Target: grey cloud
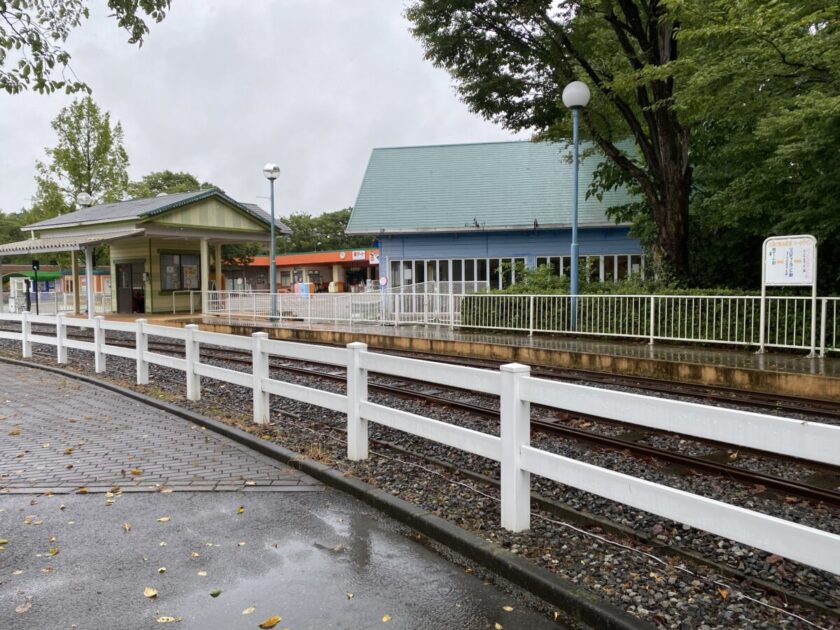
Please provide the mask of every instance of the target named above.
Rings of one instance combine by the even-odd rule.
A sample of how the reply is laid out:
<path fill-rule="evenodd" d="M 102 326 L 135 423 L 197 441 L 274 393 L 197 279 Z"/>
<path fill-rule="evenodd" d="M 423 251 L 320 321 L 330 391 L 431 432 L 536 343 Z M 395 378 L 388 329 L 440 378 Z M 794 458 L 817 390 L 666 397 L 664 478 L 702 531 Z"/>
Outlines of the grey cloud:
<path fill-rule="evenodd" d="M 142 49 L 127 45 L 125 34 L 100 11 L 71 37 L 74 71 L 93 87 L 95 100 L 124 125 L 133 178 L 157 169 L 185 170 L 222 187 L 235 198 L 263 203 L 268 189 L 260 168 L 265 161 L 277 161 L 283 171 L 277 189 L 280 214 L 298 211 L 318 213 L 352 205 L 372 147 L 509 139 L 513 135 L 469 112 L 458 99 L 447 73 L 424 60 L 421 46 L 410 35 L 398 0 L 311 0 L 202 2 L 198 0 L 174 0 L 171 14 L 151 32 Z M 71 99 L 63 95 L 0 96 L 0 208 L 10 212 L 28 204 L 34 189 L 34 163 L 54 140 L 49 122 Z"/>

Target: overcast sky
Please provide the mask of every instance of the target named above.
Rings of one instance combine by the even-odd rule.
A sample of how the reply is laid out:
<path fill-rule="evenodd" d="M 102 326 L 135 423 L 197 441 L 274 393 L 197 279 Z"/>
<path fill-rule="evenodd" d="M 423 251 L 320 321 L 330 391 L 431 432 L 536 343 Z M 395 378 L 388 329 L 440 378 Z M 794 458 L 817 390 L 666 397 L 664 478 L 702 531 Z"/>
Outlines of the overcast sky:
<path fill-rule="evenodd" d="M 133 180 L 153 170 L 183 170 L 219 186 L 236 199 L 267 206 L 268 185 L 260 170 L 266 161 L 277 161 L 282 171 L 276 191 L 280 216 L 299 210 L 316 214 L 352 205 L 373 147 L 505 140 L 516 136 L 470 112 L 455 93 L 450 75 L 423 59 L 422 46 L 409 34 L 403 0 L 173 0 L 171 12 L 161 24 L 154 25 L 142 49 L 126 44 L 127 37 L 103 11 L 104 1 L 90 2 L 95 13 L 69 39 L 73 72 L 92 87 L 95 101 L 123 124 Z M 72 98 L 64 95 L 43 96 L 29 93 L 11 96 L 0 93 L 0 209 L 11 213 L 29 205 L 34 189 L 34 164 L 55 141 L 50 122 Z"/>

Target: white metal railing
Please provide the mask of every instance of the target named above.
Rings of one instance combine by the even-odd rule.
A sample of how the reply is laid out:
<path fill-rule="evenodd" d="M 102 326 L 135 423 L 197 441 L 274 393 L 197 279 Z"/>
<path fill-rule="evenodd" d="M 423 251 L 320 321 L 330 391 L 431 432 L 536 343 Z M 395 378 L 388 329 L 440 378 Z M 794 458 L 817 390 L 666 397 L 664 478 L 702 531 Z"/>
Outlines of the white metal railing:
<path fill-rule="evenodd" d="M 20 341 L 23 358 L 32 357 L 32 344 L 55 345 L 58 363 L 68 363 L 67 348 L 93 352 L 96 373 L 105 373 L 108 354 L 135 360 L 137 384 L 148 384 L 150 363 L 185 372 L 187 399 L 197 401 L 201 397 L 202 377 L 234 384 L 253 390 L 253 422 L 260 424 L 269 421 L 270 395 L 281 396 L 347 415 L 347 455 L 350 460 L 367 459 L 369 421 L 500 462 L 502 526 L 515 532 L 530 528 L 530 478 L 533 474 L 834 573 L 840 573 L 840 535 L 803 525 L 541 450 L 530 445 L 530 404 L 537 404 L 717 441 L 835 466 L 840 465 L 840 426 L 824 424 L 534 378 L 528 366 L 510 363 L 495 371 L 368 352 L 366 344 L 350 343 L 346 349 L 270 340 L 266 333 L 254 333 L 251 337 L 205 332 L 193 324 L 181 329 L 151 325 L 141 319 L 132 323 L 107 321 L 101 316 L 88 321 L 26 314 L 0 314 L 0 320 L 20 323 L 20 332 L 0 331 L 0 338 Z M 369 372 L 433 383 L 499 396 L 500 436 L 484 433 L 367 400 Z M 269 359 L 273 356 L 319 362 L 347 368 L 346 394 L 338 394 L 270 378 Z M 247 351 L 253 356 L 250 373 L 200 362 L 200 344 Z M 149 351 L 149 335 L 184 341 L 184 359 Z M 136 349 L 107 344 L 105 331 L 129 332 L 135 335 Z M 67 326 L 93 329 L 93 342 L 67 339 Z M 53 335 L 32 333 L 32 323 L 52 325 Z"/>
<path fill-rule="evenodd" d="M 422 294 L 426 293 L 457 294 L 469 294 L 487 290 L 491 287 L 489 281 L 430 281 L 403 285 L 395 287 L 388 287 L 386 293 L 407 294 Z"/>
<path fill-rule="evenodd" d="M 359 323 L 444 325 L 454 327 L 534 333 L 558 333 L 664 341 L 751 346 L 818 351 L 822 356 L 827 351 L 840 350 L 840 298 L 818 298 L 816 316 L 812 317 L 812 302 L 810 297 L 767 297 L 764 336 L 760 333 L 760 296 L 578 295 L 576 327 L 572 328 L 572 298 L 568 295 L 527 295 L 476 293 L 383 293 L 299 294 L 275 294 L 277 320 L 346 324 Z M 210 292 L 208 314 L 241 320 L 265 319 L 271 315 L 271 295 L 264 293 Z"/>
<path fill-rule="evenodd" d="M 54 315 L 58 313 L 71 313 L 74 309 L 74 294 L 70 292 L 59 292 L 54 291 L 39 291 L 37 306 L 40 314 L 49 315 Z M 26 309 L 26 294 L 18 292 L 5 293 L 2 303 L 2 312 L 21 313 Z M 111 313 L 111 293 L 94 293 L 94 308 L 96 313 L 106 314 Z M 36 307 L 35 292 L 30 292 L 30 311 L 35 313 Z M 80 313 L 87 313 L 86 297 L 82 296 L 80 303 Z"/>

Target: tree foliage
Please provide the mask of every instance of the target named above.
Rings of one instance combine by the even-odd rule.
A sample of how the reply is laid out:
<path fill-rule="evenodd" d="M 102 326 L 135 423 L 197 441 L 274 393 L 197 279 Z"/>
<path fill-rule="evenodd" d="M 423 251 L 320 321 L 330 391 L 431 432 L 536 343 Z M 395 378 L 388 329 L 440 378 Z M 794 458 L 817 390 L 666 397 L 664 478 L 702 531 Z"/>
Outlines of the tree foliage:
<path fill-rule="evenodd" d="M 41 93 L 50 93 L 60 89 L 70 93 L 89 90 L 88 86 L 77 78 L 70 67 L 71 58 L 64 45 L 68 37 L 89 15 L 88 0 L 0 0 L 0 89 L 14 95 L 28 89 Z M 144 17 L 159 22 L 163 20 L 170 6 L 170 0 L 107 0 L 107 6 L 120 27 L 128 31 L 130 44 L 141 45 L 149 30 Z"/>
<path fill-rule="evenodd" d="M 186 172 L 174 172 L 165 170 L 149 173 L 138 181 L 131 182 L 127 188 L 128 197 L 135 199 L 152 197 L 162 194 L 167 194 L 197 191 L 216 187 L 212 184 L 207 182 L 200 183 L 194 175 Z"/>
<path fill-rule="evenodd" d="M 599 172 L 595 191 L 629 185 L 641 193 L 645 203 L 640 210 L 649 214 L 656 228 L 652 246 L 679 275 L 687 272 L 687 229 L 692 170 L 689 158 L 689 129 L 674 103 L 678 91 L 669 67 L 679 58 L 677 35 L 681 27 L 665 0 L 417 0 L 406 10 L 416 36 L 424 43 L 427 58 L 450 72 L 456 80 L 459 93 L 471 109 L 513 130 L 535 129 L 542 138 L 568 140 L 571 116 L 561 101 L 563 87 L 572 80 L 583 80 L 593 88 L 593 100 L 582 112 L 585 133 L 610 160 Z M 635 144 L 635 150 L 626 151 L 619 145 L 629 137 Z"/>
<path fill-rule="evenodd" d="M 304 252 L 319 250 L 324 251 L 370 247 L 372 239 L 368 236 L 349 236 L 344 233 L 351 214 L 351 208 L 325 213 L 314 217 L 307 213 L 294 213 L 282 220 L 292 231 L 292 236 L 279 240 L 277 248 L 278 253 Z"/>
<path fill-rule="evenodd" d="M 703 25 L 683 34 L 688 52 L 674 72 L 686 86 L 680 106 L 694 119 L 693 153 L 696 164 L 696 187 L 692 204 L 692 254 L 695 283 L 706 286 L 724 282 L 732 286 L 756 286 L 760 273 L 760 247 L 765 236 L 781 234 L 811 233 L 819 237 L 820 282 L 822 290 L 839 290 L 840 278 L 840 218 L 836 201 L 840 196 L 840 29 L 840 4 L 826 0 L 803 0 L 767 3 L 756 0 L 718 1 L 702 4 L 683 1 L 674 4 L 678 12 L 704 16 Z"/>
<path fill-rule="evenodd" d="M 87 96 L 62 109 L 52 123 L 57 139 L 57 145 L 46 149 L 49 162 L 37 162 L 37 188 L 32 218 L 38 220 L 69 212 L 77 207 L 76 197 L 81 193 L 87 193 L 95 204 L 114 202 L 123 199 L 128 185 L 128 156 L 123 144 L 123 132 L 120 122 L 112 125 L 109 113 L 101 110 L 91 97 Z"/>

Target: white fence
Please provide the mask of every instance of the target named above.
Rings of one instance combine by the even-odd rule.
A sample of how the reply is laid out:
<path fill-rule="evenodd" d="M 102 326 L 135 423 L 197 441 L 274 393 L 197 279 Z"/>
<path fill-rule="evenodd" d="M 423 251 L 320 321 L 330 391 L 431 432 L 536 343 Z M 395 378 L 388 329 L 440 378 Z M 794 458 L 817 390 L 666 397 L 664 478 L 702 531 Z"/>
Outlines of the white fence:
<path fill-rule="evenodd" d="M 37 304 L 39 313 L 44 314 L 71 313 L 74 309 L 74 294 L 71 292 L 39 291 Z M 1 312 L 22 313 L 26 308 L 26 294 L 19 292 L 4 293 Z M 112 302 L 111 293 L 94 293 L 94 309 L 96 313 L 108 314 L 112 311 L 111 306 Z M 36 308 L 35 292 L 31 292 L 30 297 L 30 312 L 35 312 Z M 87 313 L 87 308 L 86 296 L 82 295 L 80 302 L 80 312 Z"/>
<path fill-rule="evenodd" d="M 458 325 L 458 315 L 459 295 L 430 293 L 424 294 L 350 293 L 326 293 L 309 295 L 286 293 L 274 294 L 241 292 L 208 292 L 208 314 L 224 317 L 229 321 L 266 320 L 272 316 L 272 299 L 275 305 L 276 318 L 278 322 L 289 321 L 347 324 L 357 323 L 370 324 L 427 324 Z"/>
<path fill-rule="evenodd" d="M 43 316 L 0 314 L 0 321 L 20 322 L 20 332 L 0 331 L 0 338 L 20 341 L 23 357 L 31 357 L 33 344 L 55 345 L 58 363 L 67 363 L 67 348 L 93 352 L 96 373 L 105 373 L 108 354 L 135 360 L 137 384 L 148 384 L 150 363 L 185 372 L 187 399 L 200 400 L 203 378 L 235 384 L 253 390 L 253 422 L 268 422 L 270 395 L 281 396 L 347 415 L 347 458 L 358 461 L 368 457 L 368 422 L 373 422 L 499 462 L 501 481 L 501 523 L 508 530 L 521 531 L 530 528 L 530 474 L 536 475 L 834 573 L 840 573 L 840 536 L 534 448 L 530 444 L 530 407 L 532 403 L 736 445 L 835 466 L 840 465 L 840 427 L 540 379 L 530 376 L 530 367 L 517 364 L 503 365 L 498 372 L 368 352 L 366 344 L 352 343 L 345 349 L 269 340 L 266 333 L 254 333 L 251 337 L 205 332 L 191 324 L 182 329 L 150 325 L 141 319 L 134 323 L 106 321 L 100 316 L 89 321 Z M 368 401 L 368 372 L 417 380 L 500 397 L 500 436 L 480 432 Z M 332 393 L 274 379 L 270 376 L 269 359 L 274 356 L 329 364 L 347 368 L 347 394 Z M 200 361 L 201 343 L 251 352 L 252 366 L 250 373 L 211 365 Z M 184 341 L 184 359 L 149 351 L 148 335 Z M 136 349 L 107 344 L 106 330 L 134 333 Z M 67 326 L 93 329 L 93 342 L 67 339 Z M 54 335 L 32 334 L 32 323 L 52 325 Z"/>
<path fill-rule="evenodd" d="M 430 293 L 300 294 L 275 294 L 277 319 L 317 323 L 426 324 L 475 329 L 584 335 L 670 341 L 809 350 L 813 353 L 840 349 L 840 298 L 818 298 L 816 316 L 812 318 L 812 300 L 807 297 L 767 297 L 764 336 L 760 335 L 760 296 L 586 295 L 577 296 L 577 327 L 572 327 L 571 315 L 572 299 L 569 295 L 461 294 Z M 271 295 L 266 293 L 210 292 L 209 314 L 240 320 L 267 319 L 271 314 Z"/>

